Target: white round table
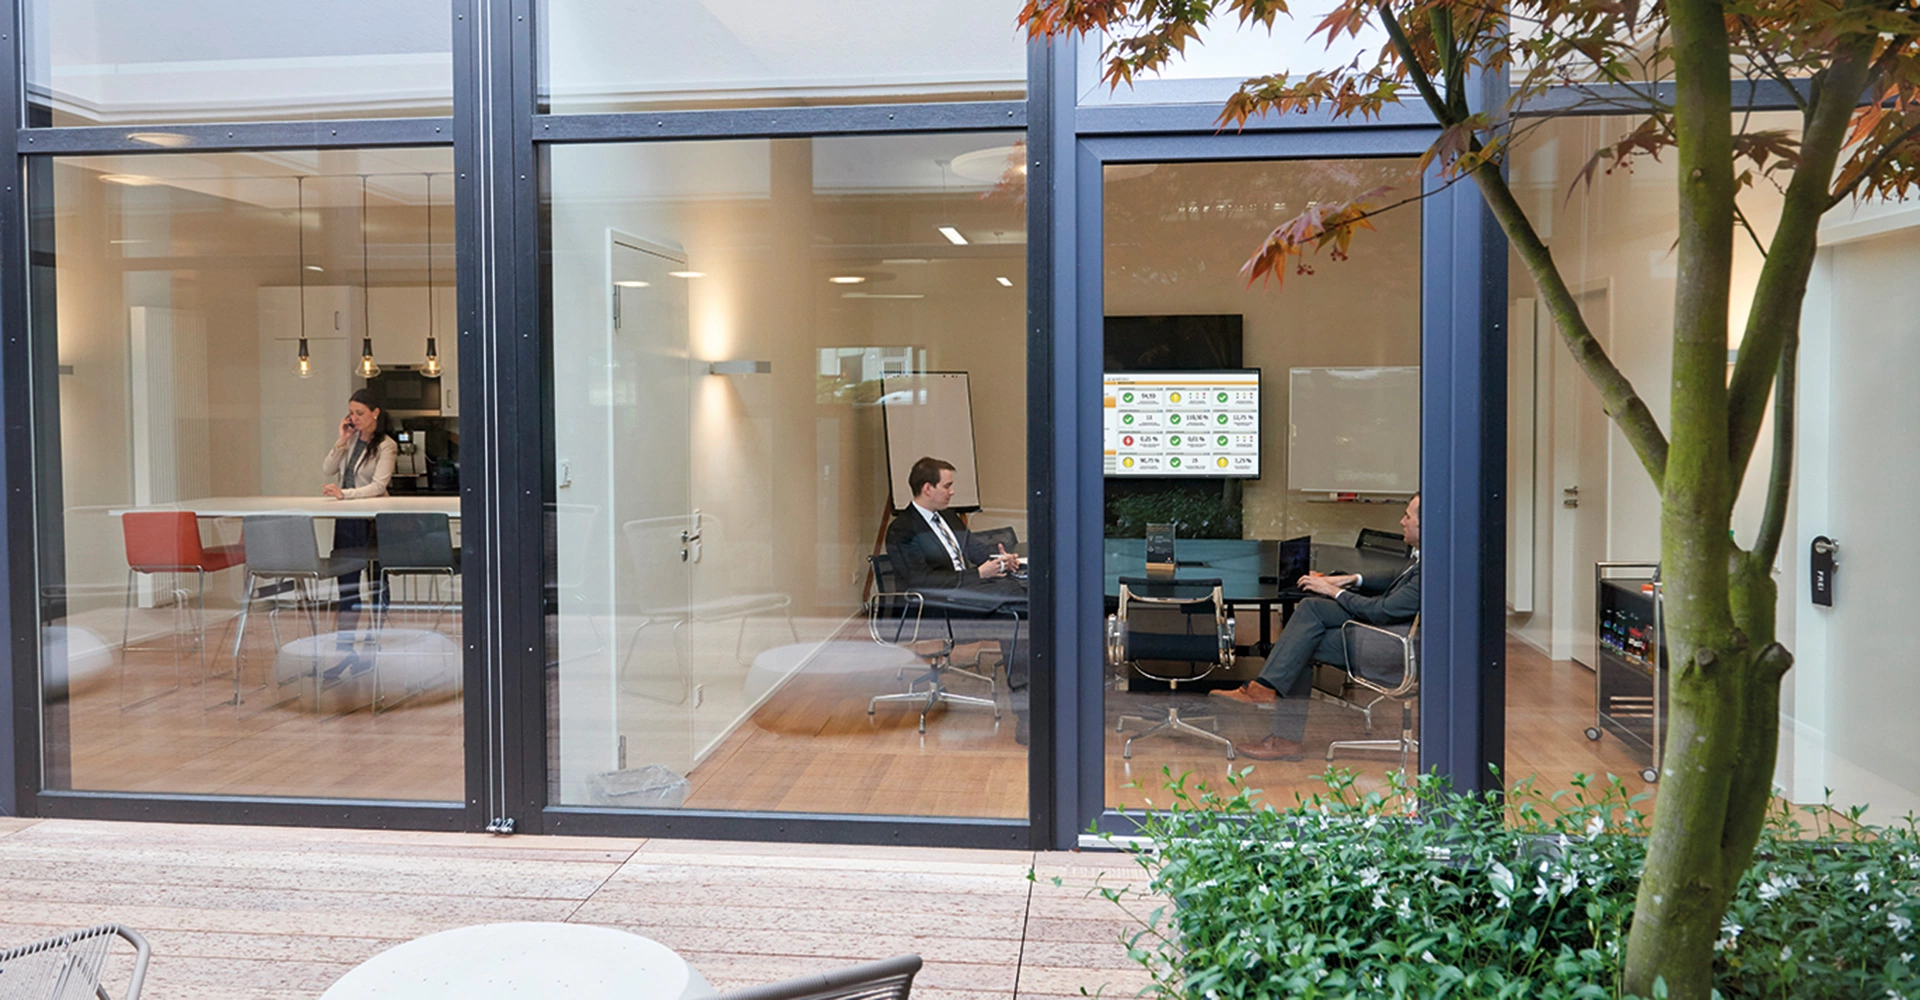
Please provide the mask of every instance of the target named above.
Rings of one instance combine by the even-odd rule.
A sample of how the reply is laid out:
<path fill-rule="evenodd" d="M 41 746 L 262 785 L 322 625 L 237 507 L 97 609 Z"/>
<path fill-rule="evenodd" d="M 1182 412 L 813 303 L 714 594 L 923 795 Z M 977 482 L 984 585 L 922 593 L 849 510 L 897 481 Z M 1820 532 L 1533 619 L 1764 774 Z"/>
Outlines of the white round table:
<path fill-rule="evenodd" d="M 515 922 L 478 925 L 431 934 L 390 948 L 349 971 L 323 994 L 322 1000 L 374 1000 L 382 998 L 483 1000 L 551 996 L 582 1000 L 617 997 L 626 1000 L 684 1000 L 715 996 L 715 990 L 683 959 L 667 947 L 645 937 L 601 926 L 550 922 Z"/>

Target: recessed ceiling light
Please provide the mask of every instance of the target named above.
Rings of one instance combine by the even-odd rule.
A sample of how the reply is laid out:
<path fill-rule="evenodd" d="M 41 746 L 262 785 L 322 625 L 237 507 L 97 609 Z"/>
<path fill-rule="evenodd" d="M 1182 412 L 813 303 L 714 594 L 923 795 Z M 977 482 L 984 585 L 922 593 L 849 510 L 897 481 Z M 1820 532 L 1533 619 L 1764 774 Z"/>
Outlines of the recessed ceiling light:
<path fill-rule="evenodd" d="M 625 288 L 639 288 L 650 287 L 650 282 L 639 280 L 620 280 L 614 282 L 614 285 Z"/>
<path fill-rule="evenodd" d="M 143 244 L 150 241 L 141 239 L 114 239 L 109 241 L 111 245 L 128 245 Z"/>
<path fill-rule="evenodd" d="M 191 140 L 188 136 L 179 133 L 163 132 L 134 132 L 127 135 L 128 140 L 158 147 L 169 148 L 177 148 L 190 144 Z"/>
<path fill-rule="evenodd" d="M 305 265 L 306 270 L 317 272 L 324 272 L 324 268 L 319 265 Z"/>
<path fill-rule="evenodd" d="M 956 228 L 949 226 L 942 226 L 937 229 L 949 242 L 955 245 L 968 245 L 968 240 Z"/>
<path fill-rule="evenodd" d="M 145 186 L 157 183 L 156 179 L 144 175 L 122 174 L 102 174 L 99 179 L 103 182 L 118 184 L 128 186 Z"/>
<path fill-rule="evenodd" d="M 704 272 L 690 270 L 668 271 L 669 276 L 685 279 L 695 279 L 707 276 Z"/>
<path fill-rule="evenodd" d="M 1013 283 L 1008 277 L 1002 276 L 996 276 L 995 281 L 1001 285 L 1001 286 L 1010 288 L 1013 287 Z"/>
<path fill-rule="evenodd" d="M 927 258 L 887 258 L 880 262 L 885 265 L 922 265 L 931 263 L 931 260 Z"/>
<path fill-rule="evenodd" d="M 842 299 L 896 300 L 916 300 L 923 299 L 926 295 L 919 293 L 873 293 L 856 291 L 842 293 Z"/>
<path fill-rule="evenodd" d="M 828 281 L 835 284 L 848 285 L 853 285 L 863 283 L 868 279 L 866 277 L 857 275 L 838 275 L 829 277 Z"/>

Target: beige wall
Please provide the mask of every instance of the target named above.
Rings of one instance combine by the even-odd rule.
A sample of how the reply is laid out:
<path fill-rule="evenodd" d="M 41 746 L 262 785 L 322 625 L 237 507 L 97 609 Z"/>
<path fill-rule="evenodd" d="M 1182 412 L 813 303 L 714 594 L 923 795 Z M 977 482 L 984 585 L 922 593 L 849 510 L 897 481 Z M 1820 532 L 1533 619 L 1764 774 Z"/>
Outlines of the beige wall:
<path fill-rule="evenodd" d="M 1289 367 L 1418 365 L 1420 360 L 1420 209 L 1412 204 L 1382 215 L 1353 241 L 1350 260 L 1334 261 L 1325 253 L 1305 258 L 1313 274 L 1288 273 L 1284 285 L 1246 284 L 1238 270 L 1277 224 L 1303 211 L 1309 203 L 1348 200 L 1387 184 L 1395 189 L 1384 198 L 1398 200 L 1419 188 L 1409 159 L 1134 165 L 1107 168 L 1105 225 L 1105 302 L 1108 315 L 1236 314 L 1243 316 L 1244 365 L 1262 369 L 1262 478 L 1245 484 L 1244 531 L 1247 537 L 1283 538 L 1306 534 L 1337 543 L 1353 539 L 1361 526 L 1397 531 L 1400 504 L 1330 504 L 1286 487 Z"/>

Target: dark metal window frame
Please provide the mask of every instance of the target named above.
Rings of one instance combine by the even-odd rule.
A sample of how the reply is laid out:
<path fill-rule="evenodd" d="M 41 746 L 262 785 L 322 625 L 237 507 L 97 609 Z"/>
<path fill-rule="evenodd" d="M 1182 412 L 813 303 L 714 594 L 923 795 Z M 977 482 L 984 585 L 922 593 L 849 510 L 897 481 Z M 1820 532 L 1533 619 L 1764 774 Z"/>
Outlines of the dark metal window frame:
<path fill-rule="evenodd" d="M 28 179 L 55 155 L 172 153 L 128 138 L 139 127 L 26 127 L 22 0 L 0 0 L 0 89 L 13 111 L 0 126 L 0 156 L 10 164 L 0 201 L 0 383 L 9 402 L 0 436 L 6 479 L 0 494 L 0 603 L 8 618 L 10 681 L 0 682 L 0 813 L 125 819 L 560 832 L 1017 847 L 1071 847 L 1092 821 L 1128 825 L 1104 810 L 1104 710 L 1099 689 L 1101 594 L 1099 431 L 1099 166 L 1103 161 L 1400 155 L 1431 137 L 1431 122 L 1415 108 L 1396 108 L 1372 122 L 1334 122 L 1294 116 L 1254 121 L 1240 135 L 1219 135 L 1213 104 L 1077 103 L 1078 39 L 1029 44 L 1027 101 L 553 115 L 537 113 L 535 0 L 452 0 L 455 115 L 447 117 L 157 125 L 201 152 L 448 145 L 455 149 L 459 344 L 470 448 L 461 490 L 466 543 L 466 803 L 460 804 L 43 791 L 39 667 L 37 462 L 58 461 L 57 433 L 26 403 L 45 379 L 31 341 Z M 1029 144 L 1028 369 L 1033 688 L 1028 820 L 712 812 L 637 813 L 556 807 L 547 802 L 544 576 L 543 505 L 553 499 L 550 414 L 544 381 L 546 287 L 541 240 L 542 146 L 561 143 L 1020 130 Z M 1422 471 L 1429 584 L 1425 600 L 1422 763 L 1477 788 L 1503 753 L 1503 632 L 1498 599 L 1503 583 L 1505 243 L 1471 188 L 1458 184 L 1426 202 L 1423 219 Z M 1563 87 L 1530 103 L 1543 114 L 1581 105 L 1587 91 Z M 1791 95 L 1762 87 L 1753 95 L 1756 108 L 1792 109 Z"/>

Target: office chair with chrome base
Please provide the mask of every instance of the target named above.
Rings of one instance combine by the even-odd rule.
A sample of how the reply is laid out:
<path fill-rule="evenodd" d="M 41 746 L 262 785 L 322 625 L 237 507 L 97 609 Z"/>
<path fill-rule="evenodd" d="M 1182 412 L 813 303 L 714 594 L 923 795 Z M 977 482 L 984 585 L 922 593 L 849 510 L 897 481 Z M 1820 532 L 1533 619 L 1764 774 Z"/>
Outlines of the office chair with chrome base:
<path fill-rule="evenodd" d="M 1130 669 L 1150 680 L 1164 683 L 1176 693 L 1179 684 L 1197 681 L 1233 663 L 1235 622 L 1226 612 L 1220 578 L 1161 580 L 1141 577 L 1122 577 L 1119 581 L 1118 611 L 1107 620 L 1108 661 L 1118 669 Z M 1194 723 L 1214 724 L 1213 716 L 1182 718 L 1178 706 L 1169 706 L 1161 719 L 1122 715 L 1116 722 L 1115 732 L 1123 731 L 1128 722 L 1155 722 L 1152 726 L 1127 738 L 1122 757 L 1130 760 L 1133 741 L 1162 733 L 1186 733 L 1225 745 L 1228 760 L 1237 758 L 1231 739 Z M 1142 663 L 1182 662 L 1205 666 L 1184 675 L 1156 674 Z"/>
<path fill-rule="evenodd" d="M 1400 751 L 1402 770 L 1406 767 L 1410 756 L 1417 756 L 1419 744 L 1413 727 L 1412 710 L 1418 695 L 1418 646 L 1416 617 L 1403 634 L 1394 627 L 1381 627 L 1350 620 L 1343 625 L 1343 640 L 1346 646 L 1347 674 L 1353 684 L 1377 694 L 1364 708 L 1370 733 L 1373 707 L 1386 700 L 1398 701 L 1401 708 L 1401 727 L 1398 738 L 1336 741 L 1329 744 L 1326 759 L 1331 762 L 1337 749 Z"/>
<path fill-rule="evenodd" d="M 922 702 L 918 727 L 924 734 L 927 714 L 938 704 L 949 703 L 991 708 L 997 723 L 1002 713 L 999 704 L 994 698 L 955 694 L 945 686 L 948 674 L 958 673 L 984 680 L 981 675 L 955 667 L 951 661 L 955 644 L 949 618 L 935 601 L 934 612 L 940 616 L 944 635 L 927 639 L 921 633 L 930 601 L 924 593 L 907 589 L 891 553 L 870 555 L 877 590 L 866 603 L 869 636 L 876 642 L 905 648 L 921 658 L 927 670 L 908 684 L 908 692 L 871 697 L 867 714 L 872 717 L 881 702 Z M 923 683 L 927 688 L 921 692 L 912 689 Z"/>
<path fill-rule="evenodd" d="M 1368 528 L 1361 528 L 1354 547 L 1359 550 L 1380 552 L 1403 558 L 1411 558 L 1412 548 L 1400 533 Z"/>

